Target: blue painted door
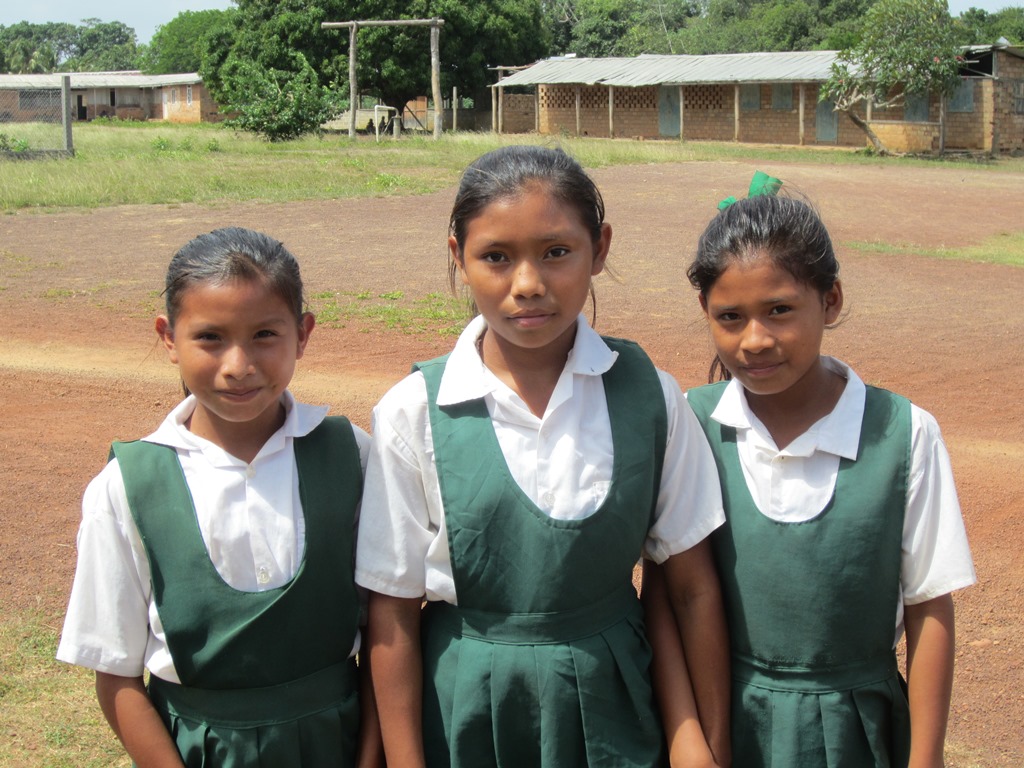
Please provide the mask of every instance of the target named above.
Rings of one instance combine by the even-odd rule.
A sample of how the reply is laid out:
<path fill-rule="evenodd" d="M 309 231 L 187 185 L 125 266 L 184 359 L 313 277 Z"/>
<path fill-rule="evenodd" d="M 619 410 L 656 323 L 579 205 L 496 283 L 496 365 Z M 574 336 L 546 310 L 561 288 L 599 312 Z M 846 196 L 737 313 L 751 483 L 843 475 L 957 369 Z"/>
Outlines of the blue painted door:
<path fill-rule="evenodd" d="M 658 100 L 659 116 L 659 134 L 664 137 L 676 137 L 680 136 L 679 90 L 678 86 L 660 86 Z"/>
<path fill-rule="evenodd" d="M 836 143 L 838 135 L 838 114 L 834 109 L 834 103 L 829 100 L 825 101 L 819 101 L 817 105 L 815 121 L 816 125 L 816 139 L 820 142 L 827 142 Z"/>

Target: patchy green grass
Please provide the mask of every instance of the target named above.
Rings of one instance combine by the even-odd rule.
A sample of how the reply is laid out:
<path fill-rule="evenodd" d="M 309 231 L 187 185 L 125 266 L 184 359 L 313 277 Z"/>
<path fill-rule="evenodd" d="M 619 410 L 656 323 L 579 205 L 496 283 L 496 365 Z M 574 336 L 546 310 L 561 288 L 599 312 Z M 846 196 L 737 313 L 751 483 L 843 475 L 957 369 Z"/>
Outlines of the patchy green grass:
<path fill-rule="evenodd" d="M 357 292 L 322 291 L 310 297 L 310 309 L 316 316 L 318 324 L 333 327 L 345 327 L 348 321 L 356 319 L 408 334 L 434 333 L 443 336 L 457 336 L 470 318 L 468 306 L 462 301 L 440 293 L 431 293 L 420 299 L 409 298 L 401 291 L 393 291 L 377 294 L 366 290 Z"/>
<path fill-rule="evenodd" d="M 956 248 L 938 248 L 904 244 L 891 244 L 876 242 L 847 242 L 842 245 L 856 250 L 880 253 L 903 254 L 907 253 L 930 256 L 939 258 L 999 264 L 1024 267 L 1024 231 L 1002 232 L 985 239 L 981 244 Z"/>
<path fill-rule="evenodd" d="M 185 125 L 96 121 L 74 126 L 74 158 L 0 162 L 0 210 L 84 208 L 131 204 L 213 204 L 246 201 L 278 202 L 299 200 L 422 194 L 453 186 L 466 165 L 482 153 L 504 144 L 525 143 L 563 146 L 589 168 L 613 165 L 705 161 L 759 161 L 898 166 L 962 166 L 964 161 L 905 158 L 879 158 L 851 150 L 826 150 L 785 146 L 756 146 L 727 142 L 640 141 L 463 132 L 445 135 L 438 141 L 415 134 L 376 143 L 371 137 L 330 134 L 274 144 L 220 125 Z M 996 171 L 1024 169 L 1024 159 L 1003 159 L 979 165 Z"/>
<path fill-rule="evenodd" d="M 103 717 L 95 698 L 92 672 L 57 662 L 54 658 L 58 639 L 58 629 L 53 619 L 29 610 L 16 615 L 5 610 L 0 621 L 0 766 L 45 766 L 49 768 L 106 768 L 126 766 L 130 763 Z"/>

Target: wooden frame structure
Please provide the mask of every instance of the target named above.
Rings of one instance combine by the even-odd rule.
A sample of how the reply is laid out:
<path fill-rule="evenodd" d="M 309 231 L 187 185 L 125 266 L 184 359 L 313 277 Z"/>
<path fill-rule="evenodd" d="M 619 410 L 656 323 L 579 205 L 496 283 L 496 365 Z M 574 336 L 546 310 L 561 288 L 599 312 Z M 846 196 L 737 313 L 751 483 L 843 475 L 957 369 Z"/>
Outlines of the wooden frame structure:
<path fill-rule="evenodd" d="M 350 97 L 349 120 L 349 136 L 354 137 L 356 133 L 356 115 L 358 104 L 358 92 L 356 66 L 357 32 L 360 27 L 383 26 L 430 26 L 431 79 L 432 85 L 432 96 L 435 106 L 433 135 L 435 139 L 439 138 L 443 127 L 443 104 L 440 87 L 439 42 L 440 28 L 445 24 L 444 20 L 439 18 L 429 19 L 395 20 L 366 20 L 342 22 L 323 22 L 320 28 L 348 28 L 350 41 L 349 64 Z"/>

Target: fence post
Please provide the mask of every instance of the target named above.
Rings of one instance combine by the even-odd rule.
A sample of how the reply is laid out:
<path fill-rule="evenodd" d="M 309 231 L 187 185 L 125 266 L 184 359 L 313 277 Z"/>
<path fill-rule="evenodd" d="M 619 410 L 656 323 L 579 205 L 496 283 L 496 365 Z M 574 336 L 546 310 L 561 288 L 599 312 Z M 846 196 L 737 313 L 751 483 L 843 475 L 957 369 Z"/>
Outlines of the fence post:
<path fill-rule="evenodd" d="M 71 94 L 70 75 L 63 75 L 61 83 L 62 105 L 62 120 L 64 131 L 64 148 L 67 153 L 73 155 L 74 151 L 72 133 L 72 113 Z"/>

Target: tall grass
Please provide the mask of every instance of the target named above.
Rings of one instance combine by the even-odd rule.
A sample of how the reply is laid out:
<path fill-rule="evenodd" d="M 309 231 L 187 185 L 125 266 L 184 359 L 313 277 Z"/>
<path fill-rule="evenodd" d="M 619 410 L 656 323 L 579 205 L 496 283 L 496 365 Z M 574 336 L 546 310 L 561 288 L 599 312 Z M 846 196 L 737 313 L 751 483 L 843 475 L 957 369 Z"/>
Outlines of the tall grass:
<path fill-rule="evenodd" d="M 282 201 L 428 193 L 454 184 L 461 170 L 479 154 L 503 144 L 528 142 L 563 145 L 587 167 L 626 164 L 755 159 L 830 164 L 934 164 L 948 161 L 876 158 L 846 150 L 825 151 L 795 147 L 765 147 L 721 142 L 621 141 L 526 135 L 500 136 L 484 133 L 447 134 L 439 141 L 412 135 L 375 142 L 372 137 L 331 134 L 276 144 L 220 126 L 105 122 L 74 125 L 75 157 L 61 160 L 0 161 L 0 210 L 77 208 L 133 204 L 214 203 L 246 201 Z M 1024 161 L 999 161 L 998 167 L 1024 168 Z"/>

